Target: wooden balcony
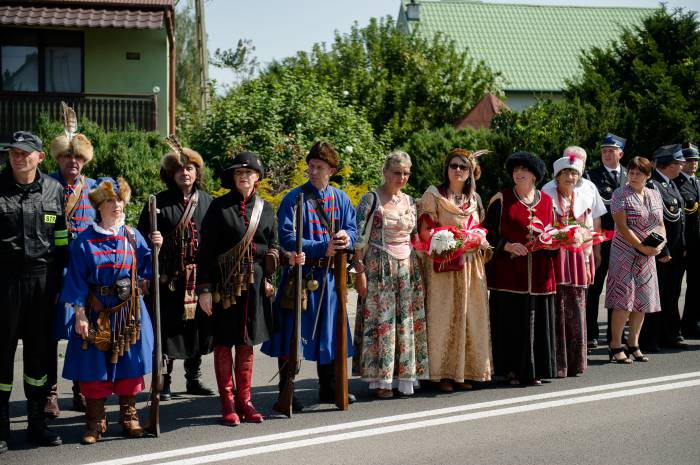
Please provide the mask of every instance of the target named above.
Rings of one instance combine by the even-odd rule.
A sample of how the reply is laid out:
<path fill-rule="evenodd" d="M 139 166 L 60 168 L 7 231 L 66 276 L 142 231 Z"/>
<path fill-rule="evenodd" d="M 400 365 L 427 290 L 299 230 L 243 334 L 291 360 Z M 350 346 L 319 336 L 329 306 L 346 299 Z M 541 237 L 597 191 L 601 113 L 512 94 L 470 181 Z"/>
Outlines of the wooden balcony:
<path fill-rule="evenodd" d="M 34 131 L 41 113 L 47 113 L 51 119 L 62 120 L 61 101 L 65 102 L 75 110 L 79 119 L 86 118 L 94 122 L 107 131 L 112 130 L 123 130 L 131 127 L 138 130 L 151 131 L 157 130 L 157 104 L 155 95 L 88 94 L 29 93 L 25 92 L 0 92 L 0 141 L 9 141 L 14 132 L 20 130 Z"/>

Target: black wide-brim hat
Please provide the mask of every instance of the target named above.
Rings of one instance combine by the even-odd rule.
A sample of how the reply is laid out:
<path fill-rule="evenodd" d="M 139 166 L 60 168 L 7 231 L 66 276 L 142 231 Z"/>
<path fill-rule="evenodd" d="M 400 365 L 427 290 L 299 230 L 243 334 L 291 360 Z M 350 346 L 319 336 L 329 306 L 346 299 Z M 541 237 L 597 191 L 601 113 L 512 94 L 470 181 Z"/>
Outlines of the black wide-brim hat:
<path fill-rule="evenodd" d="M 245 151 L 240 153 L 233 159 L 231 164 L 222 172 L 221 182 L 221 186 L 228 189 L 232 189 L 235 187 L 233 179 L 234 171 L 239 168 L 248 168 L 257 171 L 261 180 L 264 176 L 264 168 L 259 156 L 255 153 Z"/>
<path fill-rule="evenodd" d="M 511 177 L 516 166 L 524 166 L 536 176 L 536 182 L 539 183 L 547 173 L 545 162 L 537 156 L 529 152 L 523 152 L 516 152 L 510 155 L 506 160 L 505 164 L 506 170 Z"/>

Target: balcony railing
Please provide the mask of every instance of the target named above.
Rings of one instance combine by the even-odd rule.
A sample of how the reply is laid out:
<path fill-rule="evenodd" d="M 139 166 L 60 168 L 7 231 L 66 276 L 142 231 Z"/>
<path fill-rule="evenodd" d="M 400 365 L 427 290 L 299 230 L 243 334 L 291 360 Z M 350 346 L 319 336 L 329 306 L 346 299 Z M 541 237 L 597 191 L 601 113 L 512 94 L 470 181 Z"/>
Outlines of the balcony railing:
<path fill-rule="evenodd" d="M 80 119 L 87 118 L 106 130 L 122 130 L 132 127 L 139 130 L 153 131 L 157 129 L 157 108 L 155 95 L 88 94 L 75 94 L 0 92 L 0 140 L 9 141 L 14 132 L 20 130 L 34 131 L 41 113 L 47 113 L 51 119 L 62 120 L 61 101 L 65 102 L 74 109 Z"/>

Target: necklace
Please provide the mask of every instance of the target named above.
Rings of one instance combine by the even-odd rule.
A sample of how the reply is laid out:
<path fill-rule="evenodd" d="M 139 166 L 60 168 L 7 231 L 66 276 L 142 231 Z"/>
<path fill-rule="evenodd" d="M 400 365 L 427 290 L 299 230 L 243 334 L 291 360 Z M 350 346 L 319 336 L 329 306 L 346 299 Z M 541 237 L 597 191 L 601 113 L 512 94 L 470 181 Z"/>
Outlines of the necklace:
<path fill-rule="evenodd" d="M 565 221 L 572 219 L 574 219 L 574 206 L 575 192 L 572 191 L 571 196 L 568 198 L 563 196 L 557 188 L 557 195 L 558 199 L 559 207 L 562 213 L 562 219 Z M 568 209 L 563 205 L 565 200 L 569 202 Z"/>

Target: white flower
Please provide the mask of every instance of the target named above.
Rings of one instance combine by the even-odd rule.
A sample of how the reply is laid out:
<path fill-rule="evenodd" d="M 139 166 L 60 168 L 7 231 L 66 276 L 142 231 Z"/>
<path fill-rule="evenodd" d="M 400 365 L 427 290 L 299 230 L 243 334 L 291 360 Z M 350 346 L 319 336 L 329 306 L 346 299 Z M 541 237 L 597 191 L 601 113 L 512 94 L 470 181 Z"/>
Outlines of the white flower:
<path fill-rule="evenodd" d="M 442 230 L 437 232 L 432 236 L 429 250 L 429 254 L 435 254 L 440 255 L 446 252 L 453 250 L 457 245 L 456 241 L 452 232 L 448 230 Z"/>
<path fill-rule="evenodd" d="M 349 145 L 345 147 L 345 152 L 349 154 L 352 154 L 353 152 L 353 147 Z"/>
<path fill-rule="evenodd" d="M 342 93 L 344 97 L 347 97 L 349 94 L 350 93 L 346 90 L 345 89 Z"/>

